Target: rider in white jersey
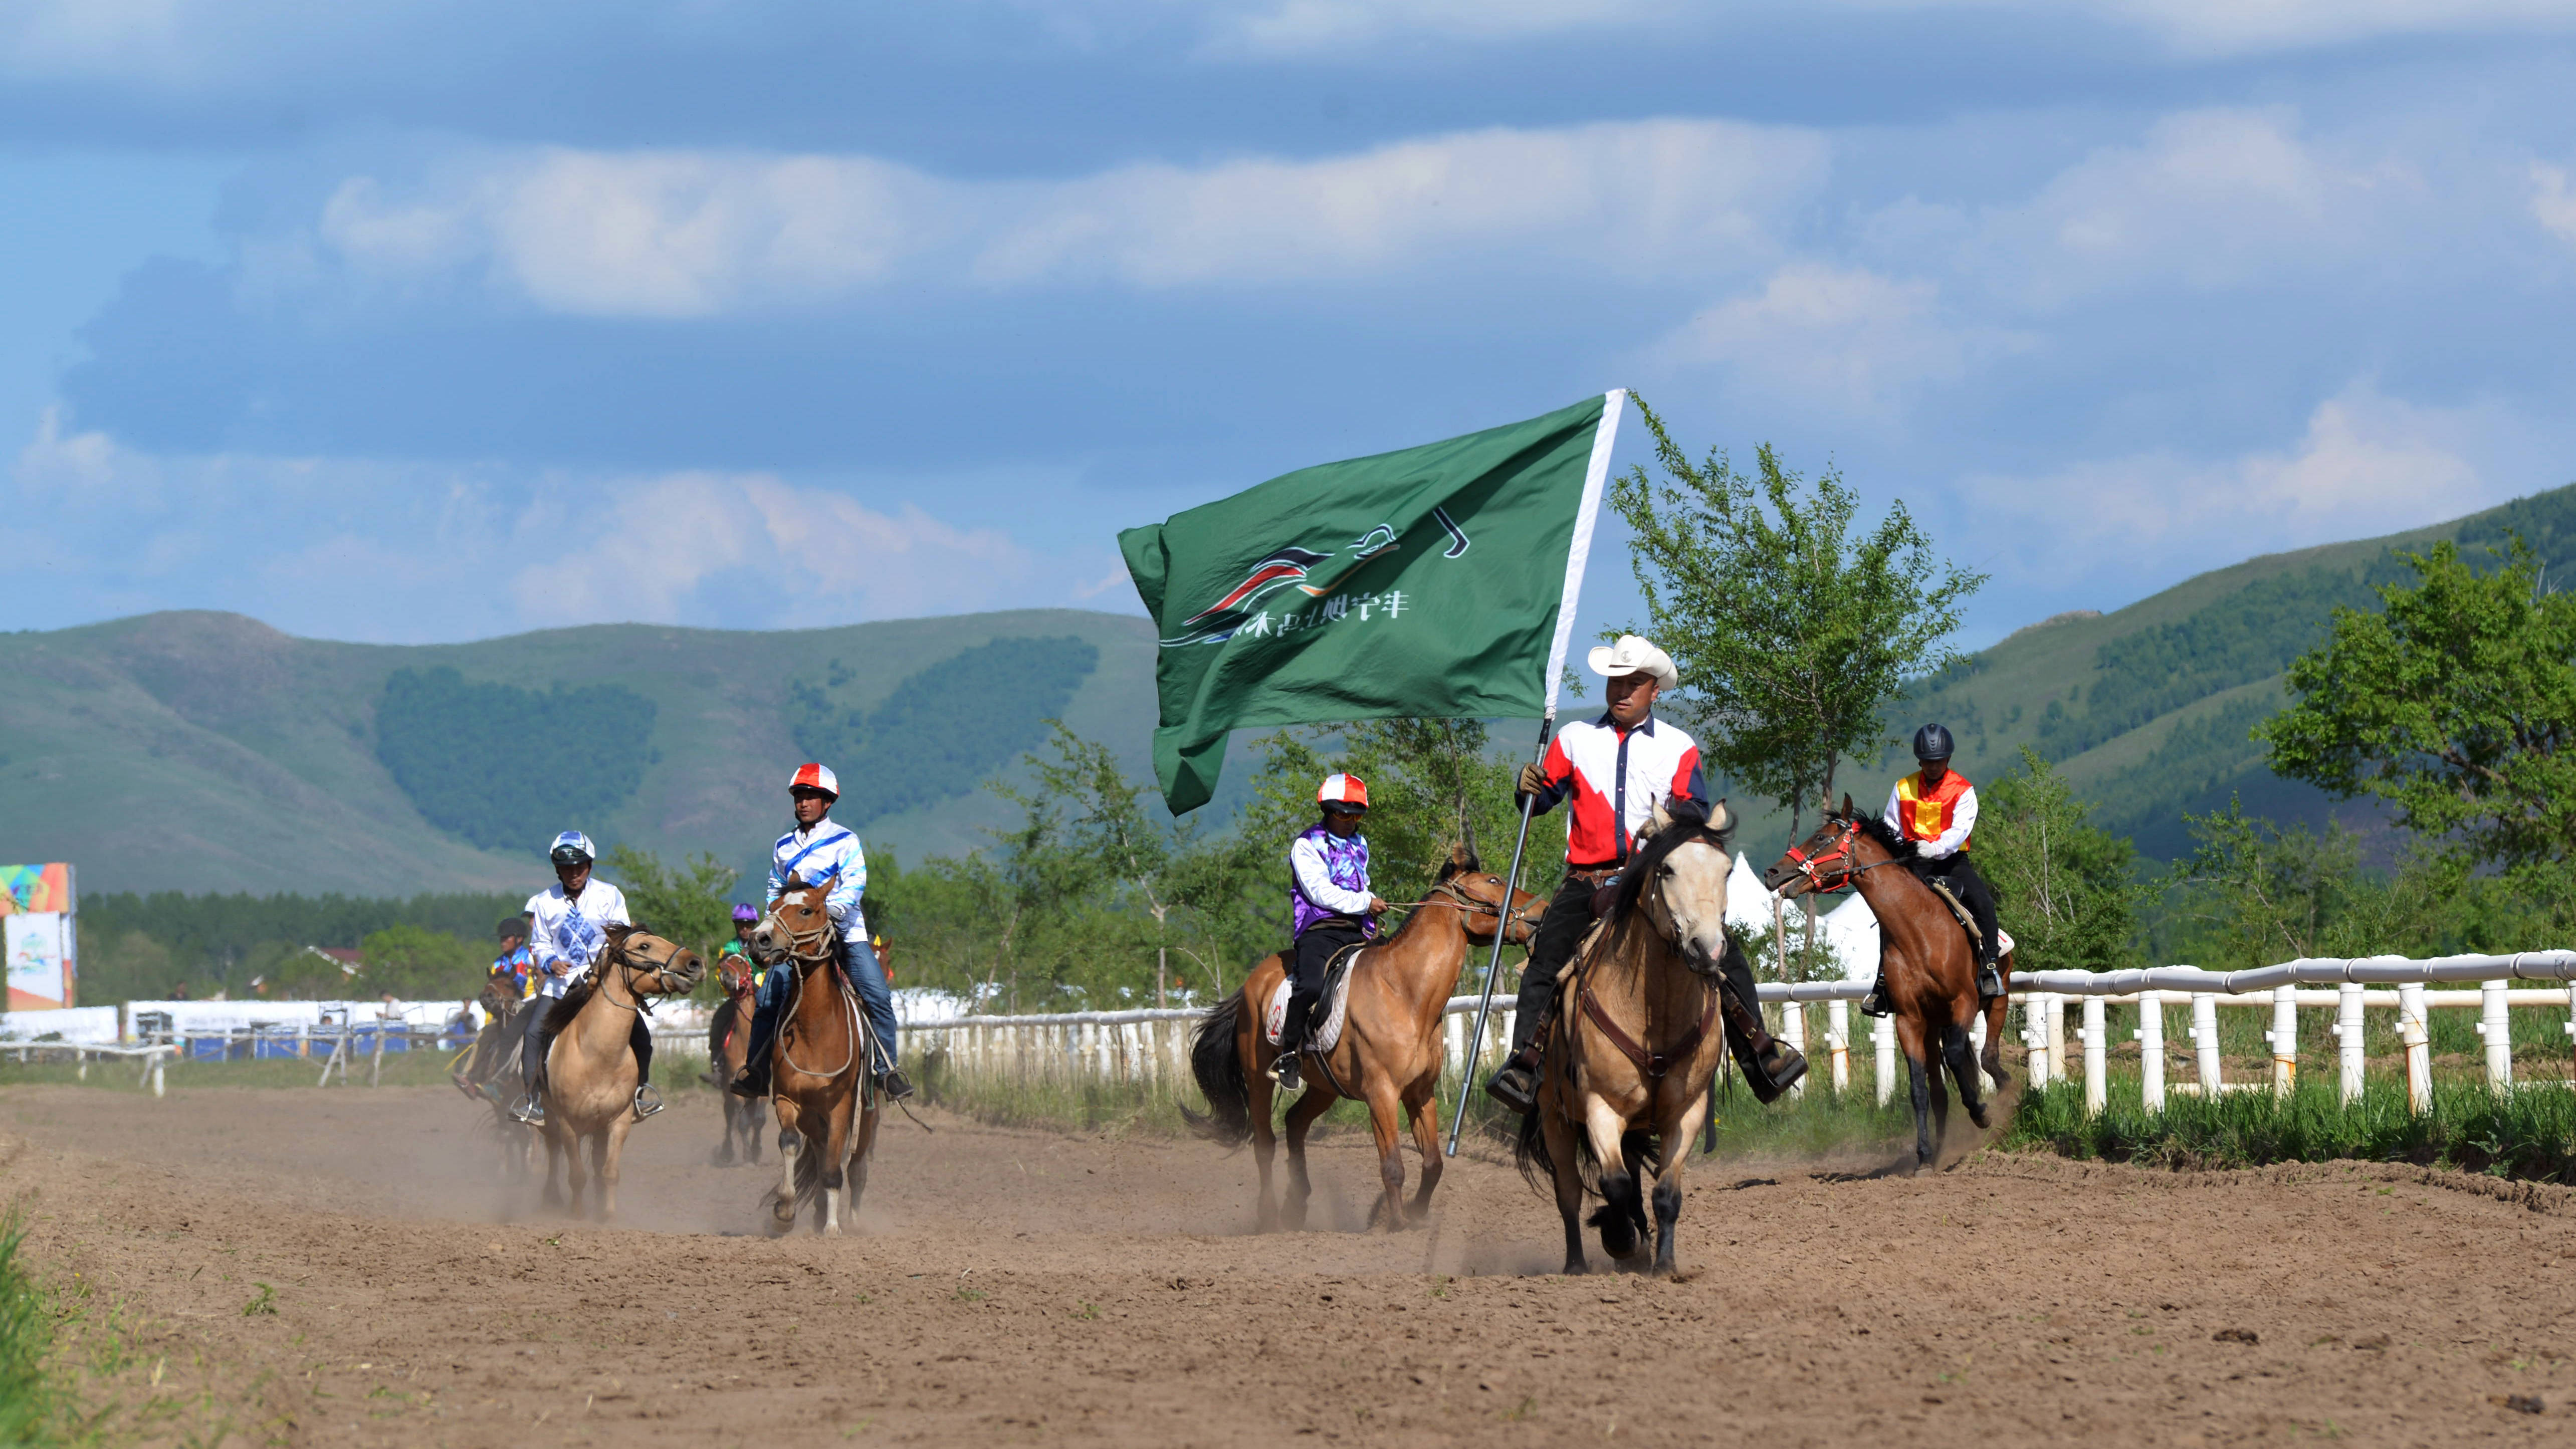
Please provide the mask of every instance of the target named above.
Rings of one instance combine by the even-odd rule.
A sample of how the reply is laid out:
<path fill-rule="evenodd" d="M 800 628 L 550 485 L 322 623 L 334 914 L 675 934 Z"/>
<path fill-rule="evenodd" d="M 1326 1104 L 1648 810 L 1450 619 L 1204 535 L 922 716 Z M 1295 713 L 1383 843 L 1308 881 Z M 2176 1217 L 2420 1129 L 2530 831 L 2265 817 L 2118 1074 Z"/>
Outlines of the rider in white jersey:
<path fill-rule="evenodd" d="M 556 885 L 528 899 L 532 927 L 528 949 L 537 973 L 539 996 L 525 1011 L 521 1055 L 524 1098 L 511 1114 L 521 1122 L 542 1127 L 546 1118 L 537 1087 L 553 1037 L 562 1024 L 553 1022 L 554 1006 L 606 947 L 605 926 L 632 924 L 623 894 L 614 885 L 592 878 L 595 849 L 587 836 L 569 829 L 556 837 L 548 852 L 558 878 Z M 629 1035 L 640 1068 L 634 1106 L 639 1118 L 652 1115 L 664 1107 L 648 1080 L 653 1045 L 639 1015 Z"/>

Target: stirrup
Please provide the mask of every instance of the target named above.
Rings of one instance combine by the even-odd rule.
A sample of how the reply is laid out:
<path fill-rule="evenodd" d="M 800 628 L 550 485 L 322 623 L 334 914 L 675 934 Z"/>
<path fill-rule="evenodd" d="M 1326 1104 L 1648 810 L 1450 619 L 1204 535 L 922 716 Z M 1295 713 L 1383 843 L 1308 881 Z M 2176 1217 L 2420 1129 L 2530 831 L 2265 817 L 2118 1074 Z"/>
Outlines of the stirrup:
<path fill-rule="evenodd" d="M 1858 1008 L 1864 1015 L 1882 1018 L 1892 1015 L 1892 1006 L 1887 997 L 1885 980 L 1883 974 L 1873 981 L 1869 991 L 1858 1004 Z"/>
<path fill-rule="evenodd" d="M 899 1069 L 890 1068 L 878 1077 L 878 1089 L 889 1100 L 900 1102 L 913 1096 L 915 1088 Z"/>
<path fill-rule="evenodd" d="M 1516 1056 L 1495 1072 L 1483 1088 L 1489 1096 L 1514 1111 L 1526 1115 L 1535 1109 L 1535 1099 L 1538 1083 L 1535 1070 Z"/>
<path fill-rule="evenodd" d="M 1294 1091 L 1302 1090 L 1302 1078 L 1299 1065 L 1300 1051 L 1282 1051 L 1274 1060 L 1266 1075 L 1283 1090 Z"/>
<path fill-rule="evenodd" d="M 511 1108 L 509 1114 L 514 1120 L 526 1125 L 541 1127 L 545 1125 L 545 1113 L 542 1103 L 535 1094 L 531 1093 L 521 1099 L 519 1103 Z"/>
<path fill-rule="evenodd" d="M 1999 966 L 1993 963 L 1981 963 L 1977 970 L 1977 992 L 1982 999 L 1991 999 L 2005 994 L 2005 988 Z"/>
<path fill-rule="evenodd" d="M 665 1106 L 657 1090 L 649 1083 L 642 1083 L 636 1088 L 633 1101 L 634 1110 L 639 1121 L 664 1110 Z"/>

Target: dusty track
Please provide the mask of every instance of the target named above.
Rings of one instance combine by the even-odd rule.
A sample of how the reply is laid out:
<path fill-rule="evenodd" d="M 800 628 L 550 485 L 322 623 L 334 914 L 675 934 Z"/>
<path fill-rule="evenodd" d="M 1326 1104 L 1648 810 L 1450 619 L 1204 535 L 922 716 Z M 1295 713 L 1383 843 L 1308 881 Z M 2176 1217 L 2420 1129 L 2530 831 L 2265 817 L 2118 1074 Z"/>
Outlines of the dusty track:
<path fill-rule="evenodd" d="M 2408 1443 L 2566 1443 L 2576 1408 L 2576 1212 L 2557 1189 L 2516 1194 L 2418 1173 L 2347 1165 L 2194 1178 L 1983 1155 L 1937 1178 L 1872 1179 L 1771 1164 L 1718 1163 L 1699 1173 L 1684 1217 L 1686 1282 L 1528 1276 L 1555 1264 L 1554 1212 L 1502 1165 L 1463 1160 L 1445 1183 L 1438 1226 L 1393 1237 L 1338 1231 L 1245 1237 L 1250 1165 L 1200 1145 L 893 1124 L 859 1237 L 752 1236 L 768 1169 L 707 1167 L 717 1112 L 701 1094 L 634 1133 L 621 1228 L 564 1224 L 492 1183 L 466 1104 L 438 1090 L 195 1091 L 156 1103 L 129 1093 L 29 1086 L 0 1094 L 0 1193 L 25 1203 L 36 1261 L 124 1312 L 139 1359 L 95 1388 L 132 1399 L 186 1393 L 245 1440 L 335 1444 L 1280 1443 L 1302 1433 L 1366 1444 L 1847 1443 L 1898 1436 L 1910 1444 L 2287 1442 L 2321 1436 Z M 1358 1141 L 1324 1148 L 1317 1221 L 1352 1221 L 1376 1185 Z M 2493 1401 L 2538 1394 L 2539 1417 Z M 266 1282 L 274 1311 L 245 1315 Z"/>

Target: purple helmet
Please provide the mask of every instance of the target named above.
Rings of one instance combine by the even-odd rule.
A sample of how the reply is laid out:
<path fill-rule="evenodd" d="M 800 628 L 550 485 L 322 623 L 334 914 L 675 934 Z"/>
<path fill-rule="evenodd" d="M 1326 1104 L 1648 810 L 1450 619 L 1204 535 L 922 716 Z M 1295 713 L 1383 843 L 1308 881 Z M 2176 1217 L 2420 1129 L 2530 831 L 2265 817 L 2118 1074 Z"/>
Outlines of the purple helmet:
<path fill-rule="evenodd" d="M 738 924 L 747 924 L 756 921 L 759 917 L 758 910 L 746 903 L 737 903 L 732 910 L 732 920 Z"/>

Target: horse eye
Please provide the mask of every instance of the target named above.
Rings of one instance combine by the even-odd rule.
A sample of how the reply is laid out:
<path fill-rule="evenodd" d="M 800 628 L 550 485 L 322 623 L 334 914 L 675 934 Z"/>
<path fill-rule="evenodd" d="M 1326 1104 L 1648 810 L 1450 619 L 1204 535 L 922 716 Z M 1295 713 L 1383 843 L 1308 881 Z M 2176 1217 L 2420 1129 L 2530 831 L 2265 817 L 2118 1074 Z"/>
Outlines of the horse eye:
<path fill-rule="evenodd" d="M 1659 877 L 1664 878 L 1671 878 L 1674 874 L 1674 869 L 1668 864 L 1659 868 L 1658 873 Z"/>

